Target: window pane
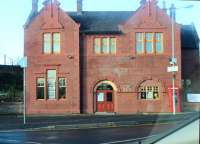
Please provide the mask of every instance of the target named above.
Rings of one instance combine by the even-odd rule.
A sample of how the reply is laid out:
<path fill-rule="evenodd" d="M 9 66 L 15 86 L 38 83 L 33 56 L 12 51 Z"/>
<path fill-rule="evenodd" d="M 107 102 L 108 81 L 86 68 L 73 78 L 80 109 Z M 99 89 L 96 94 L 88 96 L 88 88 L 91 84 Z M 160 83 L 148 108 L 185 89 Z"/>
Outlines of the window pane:
<path fill-rule="evenodd" d="M 108 92 L 107 95 L 107 102 L 112 102 L 112 92 Z"/>
<path fill-rule="evenodd" d="M 153 33 L 147 33 L 145 34 L 146 42 L 146 52 L 149 53 L 153 53 Z"/>
<path fill-rule="evenodd" d="M 51 52 L 51 34 L 49 33 L 44 33 L 43 38 L 43 52 L 46 54 L 50 54 Z"/>
<path fill-rule="evenodd" d="M 65 98 L 66 96 L 66 87 L 65 78 L 59 78 L 59 98 Z"/>
<path fill-rule="evenodd" d="M 55 99 L 56 97 L 56 70 L 48 70 L 47 73 L 47 84 L 48 82 L 47 87 L 47 93 L 48 99 Z"/>
<path fill-rule="evenodd" d="M 139 54 L 143 53 L 144 52 L 143 49 L 143 38 L 142 33 L 136 33 L 136 53 Z"/>
<path fill-rule="evenodd" d="M 115 54 L 116 52 L 116 38 L 110 38 L 110 50 L 111 54 Z"/>
<path fill-rule="evenodd" d="M 53 53 L 60 53 L 60 33 L 53 33 Z"/>
<path fill-rule="evenodd" d="M 155 34 L 156 40 L 156 44 L 155 42 L 156 49 L 156 53 L 162 53 L 163 49 L 163 37 L 162 33 L 157 33 Z"/>
<path fill-rule="evenodd" d="M 102 53 L 107 54 L 109 53 L 109 38 L 102 38 Z"/>
<path fill-rule="evenodd" d="M 37 99 L 44 99 L 44 82 L 45 82 L 44 78 L 37 78 L 36 83 L 36 95 Z"/>
<path fill-rule="evenodd" d="M 101 39 L 99 38 L 95 38 L 94 41 L 94 50 L 95 54 L 100 54 L 101 52 Z"/>

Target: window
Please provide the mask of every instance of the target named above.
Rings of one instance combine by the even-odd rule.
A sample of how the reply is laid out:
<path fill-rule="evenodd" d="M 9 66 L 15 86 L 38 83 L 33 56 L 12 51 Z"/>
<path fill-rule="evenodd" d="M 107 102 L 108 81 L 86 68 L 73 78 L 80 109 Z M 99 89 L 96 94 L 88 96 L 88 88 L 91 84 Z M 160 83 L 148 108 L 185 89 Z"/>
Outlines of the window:
<path fill-rule="evenodd" d="M 60 53 L 60 34 L 58 33 L 53 33 L 53 53 Z"/>
<path fill-rule="evenodd" d="M 44 99 L 44 93 L 45 83 L 45 79 L 43 78 L 37 78 L 36 83 L 36 95 L 37 99 Z"/>
<path fill-rule="evenodd" d="M 112 102 L 112 92 L 107 92 L 107 102 Z"/>
<path fill-rule="evenodd" d="M 95 38 L 94 41 L 94 50 L 95 54 L 115 54 L 116 52 L 116 38 L 102 37 L 104 38 Z"/>
<path fill-rule="evenodd" d="M 141 86 L 139 89 L 139 95 L 140 99 L 145 99 L 149 100 L 158 99 L 159 97 L 159 90 L 158 86 Z"/>
<path fill-rule="evenodd" d="M 146 53 L 150 54 L 153 53 L 153 39 L 154 41 L 153 37 L 153 33 L 146 33 L 145 35 L 146 41 L 145 45 L 146 49 Z"/>
<path fill-rule="evenodd" d="M 163 49 L 163 37 L 162 33 L 156 33 L 155 36 L 156 37 L 155 40 L 156 53 L 160 53 L 158 54 L 162 53 Z"/>
<path fill-rule="evenodd" d="M 45 54 L 50 54 L 51 52 L 51 33 L 45 33 L 44 36 L 43 45 L 44 43 L 43 49 L 45 50 L 43 50 Z"/>
<path fill-rule="evenodd" d="M 44 33 L 43 36 L 43 50 L 44 54 L 56 54 L 60 53 L 60 33 Z"/>
<path fill-rule="evenodd" d="M 139 54 L 162 54 L 163 52 L 163 33 L 149 33 L 151 32 L 145 33 L 137 32 L 136 35 L 136 41 L 135 39 L 136 45 L 136 53 Z"/>
<path fill-rule="evenodd" d="M 59 78 L 59 98 L 65 98 L 66 96 L 66 83 L 65 78 Z"/>
<path fill-rule="evenodd" d="M 94 43 L 94 49 L 96 54 L 100 54 L 101 52 L 101 39 L 99 38 L 95 38 Z"/>
<path fill-rule="evenodd" d="M 136 53 L 138 54 L 142 54 L 144 51 L 143 38 L 143 33 L 136 33 Z"/>
<path fill-rule="evenodd" d="M 55 99 L 56 97 L 56 70 L 48 70 L 47 73 L 47 98 L 50 99 Z"/>

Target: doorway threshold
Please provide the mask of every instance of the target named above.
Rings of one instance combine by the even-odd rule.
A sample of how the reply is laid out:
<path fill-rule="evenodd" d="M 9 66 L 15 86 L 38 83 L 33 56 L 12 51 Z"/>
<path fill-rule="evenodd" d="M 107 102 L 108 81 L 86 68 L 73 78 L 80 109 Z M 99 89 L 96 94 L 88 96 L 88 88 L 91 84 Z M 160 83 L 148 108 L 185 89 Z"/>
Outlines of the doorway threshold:
<path fill-rule="evenodd" d="M 95 112 L 95 115 L 116 115 L 116 113 L 114 112 Z"/>

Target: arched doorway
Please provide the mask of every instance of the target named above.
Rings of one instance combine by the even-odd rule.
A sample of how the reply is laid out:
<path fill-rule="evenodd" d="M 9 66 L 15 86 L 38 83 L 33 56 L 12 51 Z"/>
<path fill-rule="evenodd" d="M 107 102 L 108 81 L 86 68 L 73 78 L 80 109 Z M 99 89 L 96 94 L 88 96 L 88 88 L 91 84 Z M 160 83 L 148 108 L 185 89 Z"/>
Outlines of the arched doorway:
<path fill-rule="evenodd" d="M 116 88 L 114 84 L 108 81 L 103 81 L 99 83 L 98 83 L 95 88 L 94 91 L 95 89 L 96 108 L 96 112 L 114 112 L 114 95 Z"/>

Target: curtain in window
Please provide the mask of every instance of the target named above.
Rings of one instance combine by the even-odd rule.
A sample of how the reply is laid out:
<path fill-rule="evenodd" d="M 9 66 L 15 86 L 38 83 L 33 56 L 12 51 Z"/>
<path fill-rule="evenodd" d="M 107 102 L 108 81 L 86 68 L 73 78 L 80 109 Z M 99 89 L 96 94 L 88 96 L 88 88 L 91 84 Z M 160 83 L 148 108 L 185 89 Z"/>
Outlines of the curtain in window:
<path fill-rule="evenodd" d="M 50 54 L 51 52 L 51 33 L 44 33 L 43 38 L 43 52 L 46 54 Z"/>
<path fill-rule="evenodd" d="M 47 73 L 47 84 L 48 82 L 47 87 L 47 93 L 48 99 L 55 99 L 56 97 L 56 70 L 48 70 Z"/>
<path fill-rule="evenodd" d="M 109 38 L 102 38 L 102 53 L 105 54 L 109 54 Z"/>
<path fill-rule="evenodd" d="M 101 39 L 99 38 L 95 38 L 94 41 L 94 50 L 95 54 L 100 54 L 101 52 Z"/>
<path fill-rule="evenodd" d="M 37 99 L 44 99 L 44 90 L 45 84 L 44 86 L 45 82 L 45 79 L 43 78 L 37 78 L 36 83 L 36 95 Z"/>
<path fill-rule="evenodd" d="M 146 52 L 147 54 L 150 53 L 148 54 L 153 53 L 153 33 L 145 33 L 146 45 Z"/>
<path fill-rule="evenodd" d="M 115 54 L 116 52 L 116 38 L 110 38 L 110 52 L 111 54 Z"/>
<path fill-rule="evenodd" d="M 53 53 L 60 53 L 60 33 L 53 33 Z"/>
<path fill-rule="evenodd" d="M 144 52 L 143 47 L 143 34 L 141 33 L 136 33 L 136 53 L 138 54 L 142 54 Z"/>
<path fill-rule="evenodd" d="M 163 41 L 163 37 L 162 33 L 156 33 L 155 36 L 155 42 L 156 40 L 155 44 L 156 48 L 156 53 L 158 53 L 158 54 L 162 53 L 163 47 L 162 45 Z"/>

